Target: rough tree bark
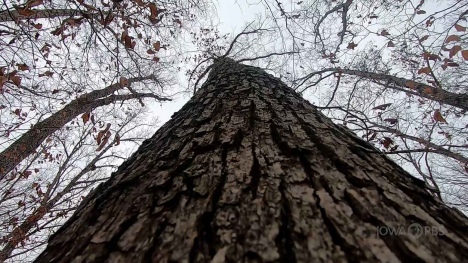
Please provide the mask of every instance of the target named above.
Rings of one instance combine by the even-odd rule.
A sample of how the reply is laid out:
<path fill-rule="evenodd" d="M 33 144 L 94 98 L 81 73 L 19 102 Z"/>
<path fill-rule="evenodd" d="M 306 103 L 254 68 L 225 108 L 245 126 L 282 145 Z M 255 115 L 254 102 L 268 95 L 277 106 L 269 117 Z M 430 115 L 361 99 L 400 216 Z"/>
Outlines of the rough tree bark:
<path fill-rule="evenodd" d="M 257 68 L 236 63 L 229 59 L 219 59 L 204 85 L 186 105 L 113 174 L 109 181 L 101 185 L 86 198 L 72 217 L 49 241 L 48 247 L 35 262 L 312 262 L 465 262 L 468 257 L 468 219 L 462 214 L 438 202 L 421 181 L 412 177 L 397 165 L 382 155 L 368 152 L 375 149 L 342 127 L 336 125 L 279 80 Z M 435 227 L 440 235 L 426 234 L 418 239 L 417 234 L 379 235 L 377 230 L 382 226 L 408 228 L 413 223 L 429 227 Z"/>

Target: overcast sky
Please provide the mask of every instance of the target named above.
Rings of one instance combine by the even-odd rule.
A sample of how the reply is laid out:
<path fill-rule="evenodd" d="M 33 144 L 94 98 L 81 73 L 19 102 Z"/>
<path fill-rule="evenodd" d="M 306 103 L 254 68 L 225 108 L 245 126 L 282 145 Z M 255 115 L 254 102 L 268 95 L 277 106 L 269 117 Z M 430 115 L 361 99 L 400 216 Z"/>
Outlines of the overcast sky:
<path fill-rule="evenodd" d="M 255 14 L 262 13 L 264 12 L 264 6 L 257 4 L 259 1 L 237 0 L 239 1 L 229 0 L 219 0 L 218 2 L 214 2 L 217 10 L 217 18 L 214 22 L 218 22 L 219 24 L 218 28 L 221 34 L 229 33 L 231 36 L 240 33 L 244 27 L 246 22 L 252 22 L 255 18 Z M 174 112 L 178 111 L 190 98 L 189 94 L 176 96 L 173 101 L 164 103 L 162 105 L 155 103 L 153 107 L 151 107 L 154 114 L 158 116 L 161 125 L 168 121 Z"/>

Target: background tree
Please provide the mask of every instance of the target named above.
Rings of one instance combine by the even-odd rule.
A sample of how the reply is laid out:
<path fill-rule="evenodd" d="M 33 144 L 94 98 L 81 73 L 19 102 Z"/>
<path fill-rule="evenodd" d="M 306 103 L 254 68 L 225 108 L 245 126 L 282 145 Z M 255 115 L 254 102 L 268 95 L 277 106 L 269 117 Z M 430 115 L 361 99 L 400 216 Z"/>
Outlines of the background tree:
<path fill-rule="evenodd" d="M 31 122 L 53 113 L 51 104 L 65 104 L 79 97 L 84 98 L 83 93 L 95 91 L 88 96 L 97 99 L 103 97 L 112 97 L 113 93 L 125 90 L 117 89 L 119 82 L 121 87 L 128 86 L 128 79 L 137 80 L 153 80 L 156 85 L 141 85 L 128 88 L 128 93 L 140 98 L 151 93 L 156 97 L 163 92 L 163 84 L 167 90 L 169 84 L 162 76 L 163 67 L 167 74 L 169 67 L 153 66 L 160 58 L 154 55 L 162 49 L 167 49 L 171 40 L 180 29 L 182 16 L 191 16 L 188 5 L 175 2 L 165 2 L 158 6 L 153 2 L 134 1 L 116 2 L 95 2 L 87 3 L 81 1 L 45 2 L 38 0 L 27 2 L 21 5 L 5 4 L 2 14 L 10 19 L 4 19 L 2 25 L 6 30 L 2 31 L 4 49 L 2 56 L 5 63 L 1 71 L 1 90 L 4 95 L 3 110 L 15 113 L 10 120 L 6 119 L 4 123 L 5 135 L 9 136 L 26 123 L 20 118 L 27 118 Z M 13 152 L 7 152 L 10 159 L 23 159 L 30 151 L 22 155 L 18 153 L 27 143 L 13 149 L 17 156 L 11 156 Z M 43 17 L 34 15 L 39 12 L 48 12 L 47 20 L 39 19 Z M 5 164 L 1 174 L 9 172 L 13 167 Z M 38 105 L 36 97 L 46 98 L 44 105 Z M 31 108 L 36 112 L 30 113 L 23 108 Z M 103 87 L 113 86 L 110 90 Z"/>

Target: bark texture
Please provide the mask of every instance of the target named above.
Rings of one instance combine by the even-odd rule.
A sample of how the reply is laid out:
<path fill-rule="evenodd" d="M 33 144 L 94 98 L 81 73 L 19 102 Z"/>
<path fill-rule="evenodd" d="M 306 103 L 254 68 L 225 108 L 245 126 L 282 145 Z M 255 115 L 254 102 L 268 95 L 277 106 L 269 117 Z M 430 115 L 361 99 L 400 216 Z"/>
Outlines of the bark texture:
<path fill-rule="evenodd" d="M 186 105 L 113 174 L 109 181 L 101 185 L 86 198 L 73 216 L 49 241 L 48 247 L 35 262 L 215 262 L 465 262 L 468 257 L 468 219 L 458 211 L 449 208 L 437 201 L 420 180 L 413 178 L 393 162 L 381 155 L 368 153 L 373 147 L 358 138 L 344 128 L 334 124 L 279 80 L 257 68 L 243 65 L 228 59 L 219 59 L 204 85 Z M 444 235 L 378 235 L 378 227 L 386 226 L 407 228 L 414 223 L 438 229 Z"/>

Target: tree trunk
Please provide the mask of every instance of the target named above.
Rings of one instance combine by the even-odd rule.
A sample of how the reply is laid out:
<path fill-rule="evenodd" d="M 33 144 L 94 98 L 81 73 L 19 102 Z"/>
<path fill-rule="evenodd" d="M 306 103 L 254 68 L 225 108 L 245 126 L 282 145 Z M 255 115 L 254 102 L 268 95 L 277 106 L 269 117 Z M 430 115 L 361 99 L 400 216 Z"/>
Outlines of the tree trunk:
<path fill-rule="evenodd" d="M 98 107 L 106 106 L 114 102 L 145 98 L 154 98 L 160 101 L 166 101 L 170 100 L 151 93 L 136 93 L 120 95 L 111 95 L 116 91 L 122 88 L 119 82 L 100 90 L 96 90 L 86 94 L 72 101 L 63 108 L 49 117 L 41 121 L 35 125 L 20 137 L 7 148 L 0 153 L 0 180 L 4 179 L 6 175 L 22 161 L 36 150 L 44 141 L 48 137 L 61 128 L 67 123 L 82 114 L 89 112 Z M 139 81 L 153 78 L 152 75 L 147 77 L 140 77 L 127 80 L 129 84 Z"/>
<path fill-rule="evenodd" d="M 19 20 L 24 20 L 28 19 L 32 20 L 44 18 L 70 17 L 77 16 L 98 17 L 102 16 L 98 13 L 91 13 L 73 9 L 36 9 L 32 10 L 30 8 L 27 17 L 17 10 L 7 10 L 0 12 L 0 23 Z M 107 15 L 106 12 L 103 16 Z"/>
<path fill-rule="evenodd" d="M 49 241 L 48 247 L 35 262 L 291 262 L 465 262 L 468 257 L 468 220 L 463 214 L 438 202 L 421 181 L 412 177 L 393 162 L 381 155 L 367 152 L 375 149 L 342 127 L 334 124 L 278 79 L 257 68 L 243 65 L 228 59 L 218 59 L 205 84 L 185 106 L 114 173 L 109 181 L 101 185 L 86 198 L 72 217 Z M 427 231 L 418 239 L 420 226 Z"/>
<path fill-rule="evenodd" d="M 305 77 L 303 81 L 315 75 L 327 72 L 333 72 L 365 78 L 369 80 L 373 80 L 377 83 L 392 89 L 409 93 L 413 95 L 417 96 L 444 104 L 453 106 L 463 110 L 468 111 L 468 95 L 455 93 L 445 90 L 439 87 L 431 86 L 420 82 L 416 82 L 408 79 L 401 78 L 391 75 L 366 71 L 337 68 L 326 68 L 317 72 L 313 72 Z"/>

